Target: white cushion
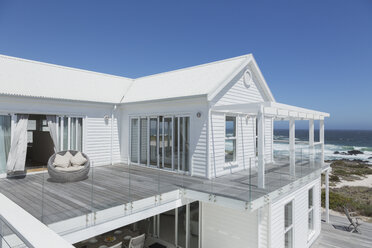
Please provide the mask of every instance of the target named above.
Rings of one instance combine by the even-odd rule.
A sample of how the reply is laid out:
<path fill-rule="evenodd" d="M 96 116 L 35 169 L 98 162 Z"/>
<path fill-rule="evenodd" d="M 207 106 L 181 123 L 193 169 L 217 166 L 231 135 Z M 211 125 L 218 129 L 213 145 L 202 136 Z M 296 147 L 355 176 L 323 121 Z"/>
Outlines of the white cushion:
<path fill-rule="evenodd" d="M 61 171 L 67 172 L 71 172 L 78 171 L 84 168 L 84 166 L 71 166 L 64 168 L 60 167 L 56 167 L 56 170 Z"/>
<path fill-rule="evenodd" d="M 71 161 L 71 159 L 73 156 L 68 150 L 63 156 L 68 157 Z"/>
<path fill-rule="evenodd" d="M 53 165 L 56 167 L 66 168 L 69 167 L 70 163 L 70 158 L 67 156 L 63 156 L 59 154 L 57 154 L 54 160 Z"/>
<path fill-rule="evenodd" d="M 75 154 L 76 155 L 72 157 L 70 161 L 73 167 L 74 166 L 79 166 L 85 164 L 87 161 L 87 159 L 83 156 L 81 152 L 79 152 Z"/>

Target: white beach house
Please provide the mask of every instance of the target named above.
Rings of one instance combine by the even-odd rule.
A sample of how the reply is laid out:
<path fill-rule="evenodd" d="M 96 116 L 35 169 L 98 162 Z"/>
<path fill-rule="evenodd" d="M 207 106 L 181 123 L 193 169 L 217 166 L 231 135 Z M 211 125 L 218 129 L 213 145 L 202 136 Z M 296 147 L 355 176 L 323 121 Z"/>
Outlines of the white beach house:
<path fill-rule="evenodd" d="M 144 234 L 146 247 L 309 247 L 319 235 L 321 224 L 321 173 L 326 172 L 326 205 L 328 205 L 328 165 L 324 163 L 324 120 L 329 114 L 276 102 L 253 56 L 250 54 L 229 59 L 168 72 L 132 79 L 0 55 L 0 189 L 1 196 L 0 217 L 3 224 L 1 231 L 3 247 L 10 246 L 46 247 L 53 242 L 64 248 L 74 244 L 78 247 L 100 247 L 101 243 L 109 247 L 120 247 L 127 242 L 133 242 Z M 46 169 L 49 157 L 56 151 L 75 150 L 84 152 L 91 160 L 88 178 L 82 181 L 59 183 L 50 179 Z M 278 154 L 274 148 L 274 121 L 288 121 L 289 133 L 288 152 Z M 309 122 L 309 142 L 299 144 L 295 138 L 295 123 L 300 120 Z M 319 128 L 319 139 L 313 134 Z"/>

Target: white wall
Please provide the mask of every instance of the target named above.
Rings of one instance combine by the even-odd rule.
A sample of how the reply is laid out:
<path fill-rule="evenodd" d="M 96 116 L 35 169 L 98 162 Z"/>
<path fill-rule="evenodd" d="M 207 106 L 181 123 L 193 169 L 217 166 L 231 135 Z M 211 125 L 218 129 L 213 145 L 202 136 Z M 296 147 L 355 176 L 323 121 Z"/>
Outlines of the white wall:
<path fill-rule="evenodd" d="M 258 218 L 257 211 L 251 213 L 238 211 L 234 209 L 226 208 L 214 204 L 206 203 L 202 203 L 202 232 L 201 236 L 203 248 L 225 248 L 229 247 L 234 248 L 245 247 L 243 248 L 254 247 L 258 247 Z"/>
<path fill-rule="evenodd" d="M 257 83 L 251 84 L 249 88 L 245 86 L 242 73 L 233 80 L 213 99 L 212 104 L 217 106 L 233 104 L 246 103 L 259 102 L 263 102 L 264 98 L 259 89 Z M 253 81 L 258 82 L 257 78 L 253 73 Z M 252 69 L 251 72 L 254 73 Z"/>
<path fill-rule="evenodd" d="M 221 113 L 212 112 L 211 117 L 210 147 L 210 171 L 212 177 L 219 176 L 245 169 L 249 169 L 250 164 L 252 164 L 252 169 L 255 164 L 255 118 L 247 118 L 244 116 L 237 116 L 237 122 L 236 163 L 228 164 L 225 163 L 225 114 Z"/>
<path fill-rule="evenodd" d="M 121 152 L 123 161 L 128 162 L 129 150 L 129 120 L 131 116 L 146 116 L 151 115 L 155 116 L 160 115 L 186 115 L 190 116 L 190 148 L 191 174 L 195 176 L 206 177 L 208 172 L 207 163 L 207 122 L 208 110 L 206 97 L 195 97 L 195 98 L 161 101 L 156 101 L 144 103 L 128 103 L 120 107 L 122 124 L 123 130 L 121 136 Z M 201 111 L 201 117 L 197 119 L 196 114 Z"/>
<path fill-rule="evenodd" d="M 304 186 L 292 193 L 271 204 L 271 224 L 270 233 L 271 238 L 270 242 L 272 248 L 279 248 L 284 247 L 284 205 L 293 199 L 294 209 L 294 247 L 309 247 L 318 236 L 320 234 L 321 222 L 321 212 L 320 210 L 321 198 L 320 190 L 321 192 L 320 177 L 319 178 Z M 314 224 L 315 232 L 311 239 L 308 239 L 308 190 L 312 187 L 314 187 Z"/>
<path fill-rule="evenodd" d="M 209 152 L 210 160 L 209 164 L 211 177 L 219 176 L 245 169 L 249 169 L 250 164 L 254 167 L 256 158 L 255 149 L 255 117 L 250 117 L 247 121 L 244 115 L 237 116 L 237 154 L 236 163 L 230 164 L 225 164 L 225 113 L 211 112 L 211 126 L 209 135 L 210 139 L 210 143 Z M 211 102 L 211 105 L 218 106 L 234 104 L 238 104 L 258 102 L 262 102 L 266 100 L 258 84 L 253 82 L 248 89 L 244 84 L 243 73 L 239 73 Z M 273 127 L 271 118 L 265 118 L 265 161 L 269 163 L 272 162 L 273 146 L 272 147 L 273 135 Z M 254 82 L 258 82 L 257 77 L 253 74 Z M 226 115 L 234 115 L 234 113 L 227 113 Z"/>
<path fill-rule="evenodd" d="M 118 114 L 117 110 L 114 116 L 113 131 L 111 136 L 111 119 L 106 123 L 104 120 L 105 115 L 111 116 L 112 110 L 114 106 L 111 104 L 103 104 L 83 102 L 44 99 L 25 97 L 16 97 L 0 96 L 0 112 L 7 113 L 49 114 L 54 115 L 79 116 L 84 117 L 84 135 L 83 150 L 96 165 L 105 165 L 111 163 L 111 151 L 112 149 L 113 162 L 120 162 L 120 131 L 118 121 Z M 111 137 L 113 140 L 113 146 L 111 146 Z"/>

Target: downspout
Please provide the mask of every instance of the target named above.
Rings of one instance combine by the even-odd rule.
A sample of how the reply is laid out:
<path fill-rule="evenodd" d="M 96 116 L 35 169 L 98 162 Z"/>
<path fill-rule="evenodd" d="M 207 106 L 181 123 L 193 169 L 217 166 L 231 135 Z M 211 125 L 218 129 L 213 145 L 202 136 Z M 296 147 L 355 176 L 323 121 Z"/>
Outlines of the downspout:
<path fill-rule="evenodd" d="M 114 112 L 117 108 L 117 107 L 116 103 L 115 106 L 114 104 L 111 112 L 111 150 L 110 148 L 111 152 L 110 150 L 111 156 L 110 156 L 111 158 L 111 165 L 113 165 L 113 131 L 114 125 L 113 127 L 114 117 Z"/>
<path fill-rule="evenodd" d="M 211 120 L 211 105 L 209 101 L 208 102 L 208 106 L 207 123 L 207 160 L 206 177 L 209 179 L 211 179 L 210 168 L 210 141 L 211 123 L 210 118 Z"/>

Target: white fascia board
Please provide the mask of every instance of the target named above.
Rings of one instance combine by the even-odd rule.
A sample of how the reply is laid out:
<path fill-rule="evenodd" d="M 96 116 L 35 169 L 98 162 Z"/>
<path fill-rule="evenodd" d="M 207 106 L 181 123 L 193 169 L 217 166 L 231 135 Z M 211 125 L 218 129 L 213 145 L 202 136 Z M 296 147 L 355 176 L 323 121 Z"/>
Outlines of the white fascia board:
<path fill-rule="evenodd" d="M 269 107 L 273 108 L 277 108 L 279 110 L 284 110 L 306 114 L 311 114 L 315 116 L 321 116 L 325 117 L 329 117 L 330 115 L 329 113 L 317 111 L 309 109 L 303 108 L 285 104 L 274 102 L 266 102 L 264 103 L 263 103 L 265 108 Z"/>
<path fill-rule="evenodd" d="M 233 112 L 252 113 L 259 113 L 257 112 L 261 109 L 260 108 L 261 103 L 247 103 L 243 104 L 236 104 L 226 105 L 216 106 L 212 107 L 211 111 L 218 111 Z"/>
<path fill-rule="evenodd" d="M 265 79 L 260 69 L 259 68 L 257 63 L 253 55 L 252 56 L 251 60 L 254 65 L 260 80 L 260 84 L 262 89 L 265 93 L 267 96 L 269 101 L 272 102 L 276 102 L 276 101 Z"/>
<path fill-rule="evenodd" d="M 213 100 L 218 94 L 221 91 L 233 80 L 236 75 L 240 73 L 247 68 L 248 65 L 251 60 L 252 60 L 253 56 L 252 54 L 247 54 L 249 55 L 243 55 L 247 57 L 246 58 L 245 62 L 236 70 L 233 72 L 216 87 L 212 92 L 208 93 L 207 99 L 209 100 L 207 101 L 213 101 Z"/>

